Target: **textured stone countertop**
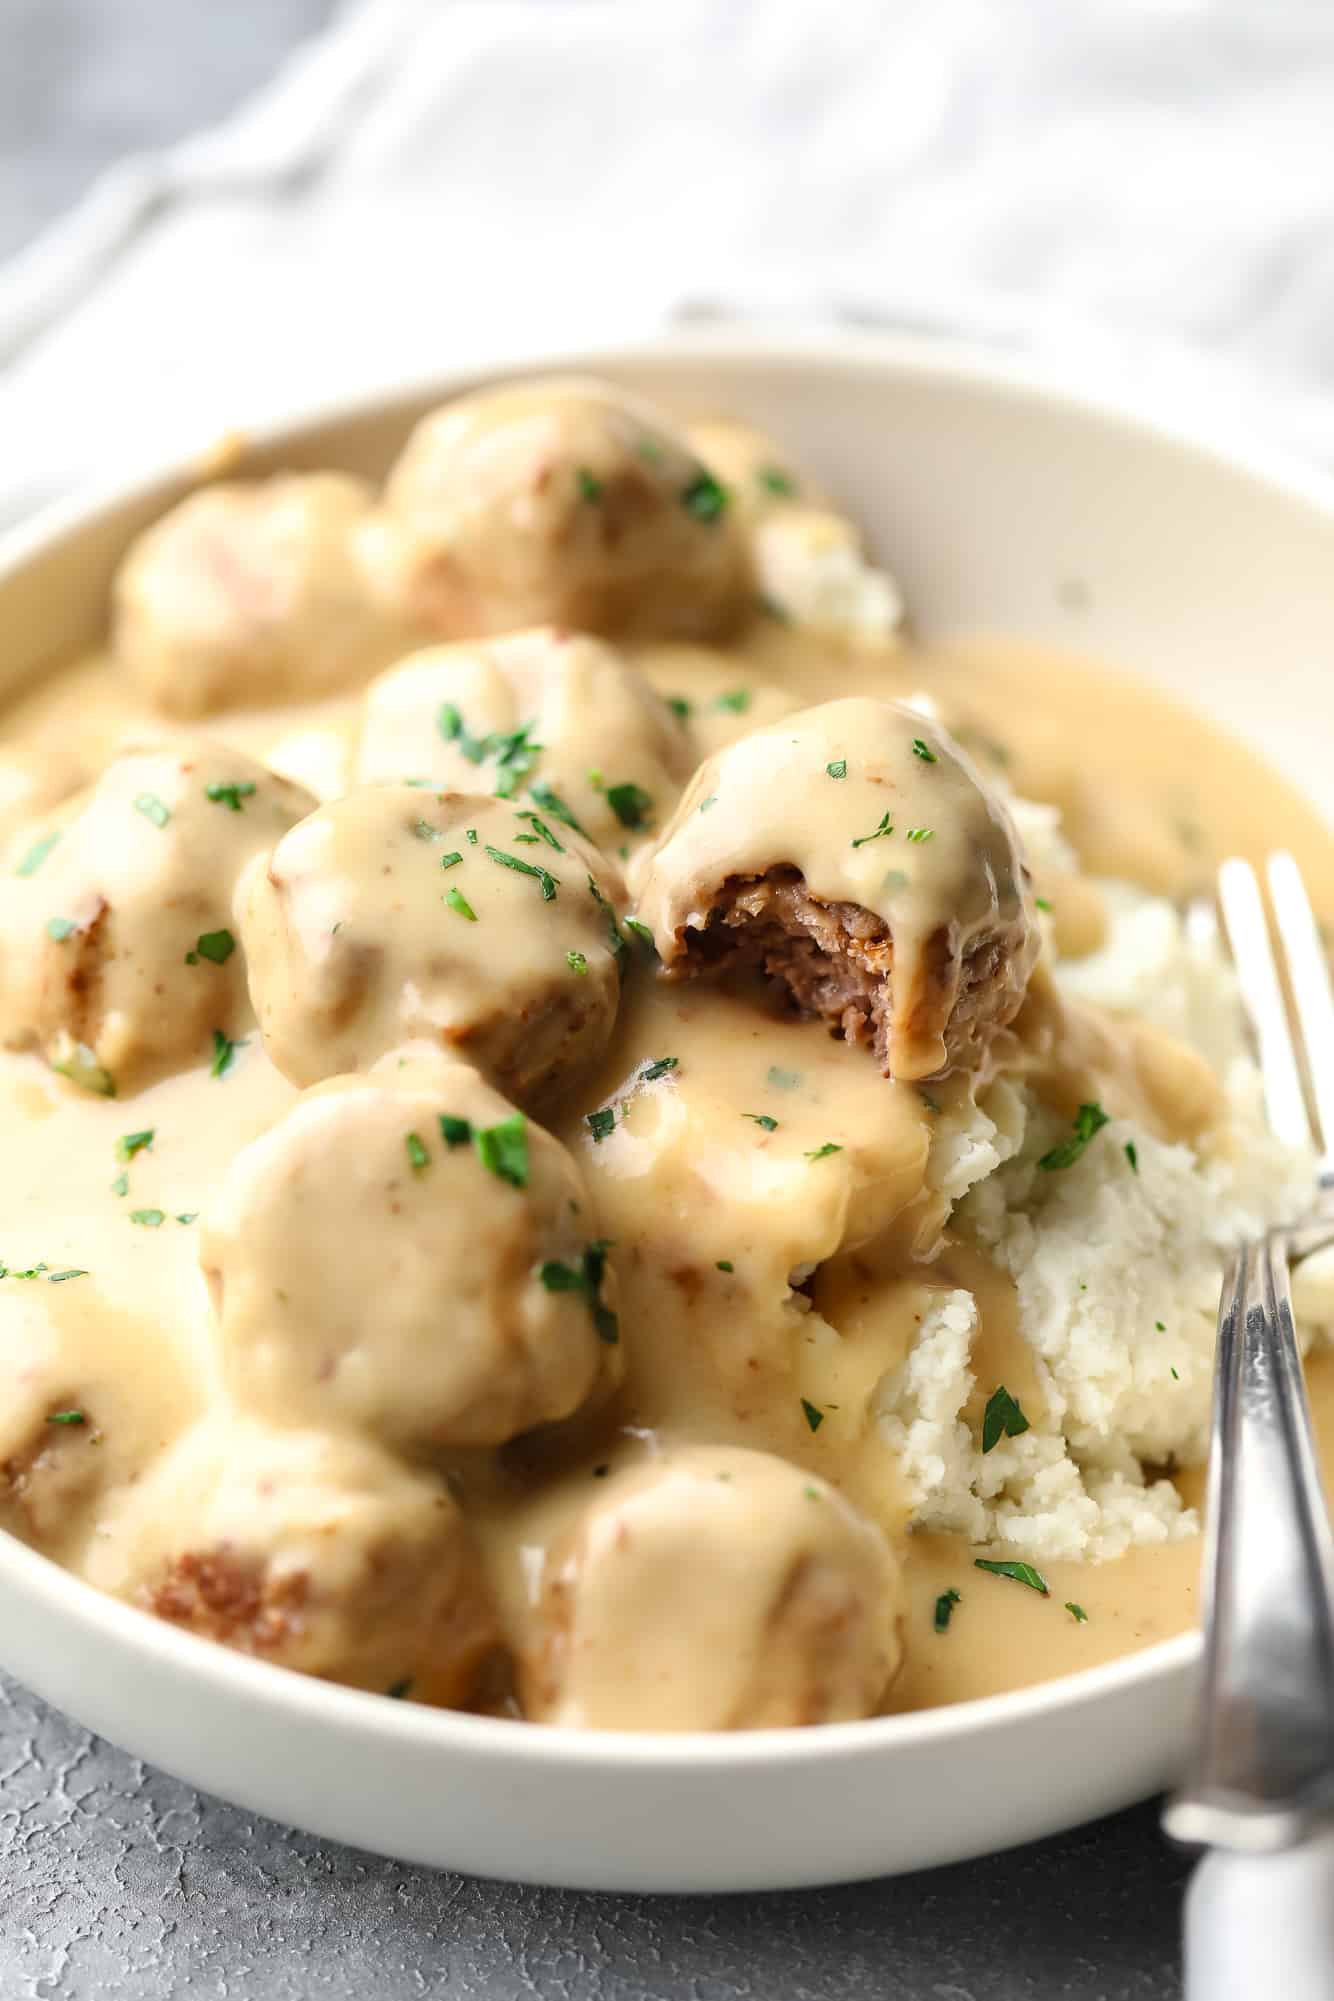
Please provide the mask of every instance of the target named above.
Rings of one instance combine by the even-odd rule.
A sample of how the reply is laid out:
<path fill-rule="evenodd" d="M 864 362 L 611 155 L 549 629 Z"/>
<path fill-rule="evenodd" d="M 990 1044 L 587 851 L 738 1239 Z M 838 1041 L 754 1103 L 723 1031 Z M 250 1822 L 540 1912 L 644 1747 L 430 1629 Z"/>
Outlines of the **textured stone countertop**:
<path fill-rule="evenodd" d="M 716 1899 L 597 1896 L 536 1890 L 435 1874 L 320 1841 L 236 1811 L 119 1753 L 0 1678 L 0 2000 L 121 2001 L 403 2001 L 429 1995 L 464 2001 L 1014 2001 L 1061 1996 L 1080 2001 L 1163 2001 L 1177 1992 L 1178 1914 L 1187 1865 L 1162 1844 L 1151 1807 L 1001 1857 L 915 1877 L 813 1893 Z M 329 14 L 329 0 L 232 0 L 209 8 L 171 0 L 0 0 L 0 257 L 13 250 L 80 193 L 97 169 L 126 150 L 167 141 L 217 115 L 270 71 L 286 47 Z"/>

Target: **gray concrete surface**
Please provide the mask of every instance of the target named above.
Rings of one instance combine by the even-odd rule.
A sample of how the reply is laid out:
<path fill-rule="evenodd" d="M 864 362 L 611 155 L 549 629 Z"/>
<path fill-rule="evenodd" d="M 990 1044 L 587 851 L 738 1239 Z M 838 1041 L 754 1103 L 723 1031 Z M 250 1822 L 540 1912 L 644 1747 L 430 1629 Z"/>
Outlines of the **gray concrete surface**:
<path fill-rule="evenodd" d="M 1177 1992 L 1177 1928 L 1186 1864 L 1161 1843 L 1151 1807 L 1001 1857 L 916 1877 L 804 1895 L 655 1900 L 536 1891 L 435 1874 L 333 1846 L 242 1813 L 124 1757 L 0 1677 L 0 2001 L 175 2001 L 409 2001 L 426 1995 L 457 2001 L 1032 2001 L 1165 2001 Z M 121 151 L 159 144 L 220 115 L 330 12 L 330 0 L 0 0 L 0 257 L 22 244 Z"/>

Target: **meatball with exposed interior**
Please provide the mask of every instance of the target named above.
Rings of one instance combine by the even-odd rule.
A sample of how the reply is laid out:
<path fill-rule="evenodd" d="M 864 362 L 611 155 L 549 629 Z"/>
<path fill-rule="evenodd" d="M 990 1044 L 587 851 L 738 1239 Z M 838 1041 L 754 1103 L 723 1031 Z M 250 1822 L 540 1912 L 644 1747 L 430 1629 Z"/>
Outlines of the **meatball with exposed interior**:
<path fill-rule="evenodd" d="M 655 410 L 616 388 L 589 379 L 537 380 L 481 391 L 448 404 L 422 420 L 390 475 L 385 492 L 386 517 L 393 531 L 393 586 L 408 613 L 444 638 L 499 633 L 548 622 L 596 633 L 700 637 L 726 630 L 744 610 L 748 590 L 745 552 L 722 485 Z"/>
<path fill-rule="evenodd" d="M 822 705 L 743 738 L 701 766 L 657 846 L 640 857 L 638 911 L 651 928 L 668 977 L 755 968 L 776 979 L 803 1013 L 822 1019 L 849 1041 L 872 1045 L 886 1075 L 912 1081 L 981 1064 L 992 1037 L 1018 1012 L 1041 940 L 1026 865 L 1009 813 L 947 736 L 908 707 L 862 697 Z"/>
<path fill-rule="evenodd" d="M 395 657 L 422 636 L 376 596 L 369 552 L 378 532 L 366 483 L 338 472 L 215 484 L 190 495 L 134 543 L 114 580 L 113 650 L 145 697 L 164 715 L 192 718 L 235 707 L 313 699 L 346 686 Z"/>
<path fill-rule="evenodd" d="M 207 741 L 124 755 L 109 765 L 93 789 L 59 810 L 37 835 L 14 875 L 0 879 L 0 1039 L 10 1048 L 35 1050 L 75 1084 L 106 1097 L 134 1092 L 158 1077 L 209 1059 L 215 1034 L 228 1035 L 251 1018 L 243 965 L 232 928 L 232 897 L 237 876 L 253 854 L 267 849 L 314 804 L 309 795 L 248 757 Z"/>
<path fill-rule="evenodd" d="M 369 689 L 356 773 L 361 783 L 425 778 L 442 788 L 487 791 L 542 810 L 556 824 L 573 827 L 612 852 L 665 822 L 697 758 L 688 732 L 668 706 L 610 645 L 593 638 L 546 627 L 484 643 L 433 648 L 414 655 L 379 677 Z"/>
<path fill-rule="evenodd" d="M 583 1178 L 565 1147 L 501 1098 L 473 1070 L 434 1058 L 394 1058 L 368 1076 L 335 1078 L 301 1096 L 273 1128 L 236 1154 L 205 1217 L 200 1257 L 216 1310 L 225 1380 L 239 1405 L 279 1421 L 350 1427 L 403 1450 L 497 1445 L 526 1430 L 569 1417 L 619 1366 L 614 1283 Z"/>
<path fill-rule="evenodd" d="M 334 1681 L 449 1706 L 463 1706 L 474 1700 L 482 1667 L 497 1652 L 498 1628 L 468 1531 L 442 1479 L 346 1434 L 272 1428 L 249 1419 L 219 1412 L 182 1437 L 126 1495 L 98 1564 L 102 1586 L 179 1626 L 247 1654 Z"/>
<path fill-rule="evenodd" d="M 520 1693 L 530 1719 L 600 1729 L 726 1730 L 815 1724 L 868 1716 L 879 1707 L 901 1660 L 901 1587 L 897 1562 L 884 1535 L 823 1481 L 771 1454 L 737 1448 L 697 1446 L 675 1450 L 608 1478 L 565 1539 L 548 1550 L 533 1637 L 520 1658 Z"/>
<path fill-rule="evenodd" d="M 235 902 L 256 1014 L 270 1059 L 293 1081 L 304 1086 L 341 1071 L 363 1070 L 408 1041 L 427 1041 L 474 1064 L 509 1095 L 527 1104 L 550 1095 L 598 1059 L 616 1019 L 624 944 L 615 913 L 623 892 L 615 867 L 567 826 L 517 802 L 398 786 L 370 786 L 322 806 L 250 865 Z"/>

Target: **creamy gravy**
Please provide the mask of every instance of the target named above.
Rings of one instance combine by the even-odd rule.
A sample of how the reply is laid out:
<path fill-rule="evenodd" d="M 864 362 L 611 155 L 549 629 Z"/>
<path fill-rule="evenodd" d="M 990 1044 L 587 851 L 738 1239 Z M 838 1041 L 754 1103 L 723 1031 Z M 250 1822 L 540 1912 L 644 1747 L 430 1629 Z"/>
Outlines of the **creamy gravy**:
<path fill-rule="evenodd" d="M 958 1284 L 978 1296 L 977 1397 L 1001 1381 L 1032 1410 L 1042 1393 L 1017 1325 L 1013 1287 L 977 1252 L 941 1233 L 944 1214 L 923 1184 L 934 1125 L 968 1086 L 958 1075 L 928 1089 L 880 1079 L 867 1056 L 749 995 L 663 983 L 633 943 L 629 984 L 611 1046 L 595 1075 L 547 1119 L 588 1173 L 619 1268 L 625 1378 L 613 1396 L 567 1424 L 493 1454 L 455 1454 L 450 1479 L 473 1523 L 506 1632 L 522 1646 L 534 1619 L 545 1551 L 566 1536 L 597 1482 L 670 1446 L 763 1447 L 841 1491 L 899 1543 L 906 1576 L 906 1657 L 886 1706 L 906 1711 L 1024 1685 L 1128 1652 L 1192 1624 L 1198 1549 L 1191 1539 L 1097 1566 L 1045 1563 L 1050 1598 L 973 1569 L 974 1551 L 955 1537 L 904 1533 L 908 1510 L 890 1459 L 862 1416 L 871 1387 L 905 1354 L 931 1293 Z M 111 1584 L 125 1569 L 123 1492 L 218 1398 L 217 1367 L 198 1255 L 199 1221 L 229 1160 L 295 1101 L 251 1027 L 221 1076 L 194 1067 L 119 1101 L 78 1093 L 33 1056 L 0 1054 L 0 1099 L 12 1138 L 3 1168 L 7 1315 L 1 1324 L 0 1466 L 9 1476 L 12 1524 L 77 1573 Z M 923 648 L 839 647 L 761 619 L 727 649 L 644 645 L 630 655 L 662 693 L 688 703 L 701 752 L 833 694 L 927 695 L 983 767 L 997 768 L 1023 795 L 1057 804 L 1084 868 L 1183 895 L 1230 851 L 1259 857 L 1280 841 L 1297 855 L 1323 918 L 1334 917 L 1334 844 L 1319 817 L 1244 747 L 1150 690 L 1092 666 L 989 640 Z M 1086 1044 L 1042 1056 L 1037 1015 L 1056 1004 L 1039 979 L 1024 1040 L 1039 1089 L 1066 1110 L 1100 1090 L 1170 1137 L 1208 1134 L 1211 1085 L 1091 1026 Z M 90 774 L 124 745 L 165 735 L 114 665 L 99 658 L 74 665 L 16 701 L 6 717 L 9 744 L 77 759 Z M 292 708 L 228 712 L 212 732 L 328 797 L 347 784 L 359 703 L 343 696 Z M 42 1443 L 108 1504 L 25 1512 L 34 1426 L 67 1400 L 87 1410 L 87 1424 Z M 1090 948 L 1102 931 L 1096 891 L 1064 880 L 1057 936 L 1067 952 Z M 1328 1461 L 1334 1457 L 1334 1361 L 1318 1359 L 1310 1378 Z M 152 1128 L 152 1145 L 120 1159 L 118 1139 Z M 936 1600 L 958 1591 L 947 1631 L 935 1630 Z M 605 1137 L 593 1137 L 589 1112 L 614 1114 Z M 643 1074 L 670 1056 L 672 1073 Z"/>

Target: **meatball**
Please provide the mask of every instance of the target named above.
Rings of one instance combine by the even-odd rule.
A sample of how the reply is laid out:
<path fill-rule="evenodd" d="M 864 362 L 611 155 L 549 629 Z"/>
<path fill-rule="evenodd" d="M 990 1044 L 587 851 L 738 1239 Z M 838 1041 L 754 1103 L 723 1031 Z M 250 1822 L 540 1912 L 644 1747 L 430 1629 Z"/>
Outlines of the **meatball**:
<path fill-rule="evenodd" d="M 466 1525 L 440 1477 L 405 1466 L 364 1440 L 314 1431 L 280 1429 L 221 1412 L 185 1434 L 132 1491 L 112 1529 L 113 1551 L 100 1558 L 98 1582 L 168 1621 L 245 1653 L 327 1679 L 455 1707 L 474 1700 L 481 1668 L 497 1648 L 498 1628 Z"/>
<path fill-rule="evenodd" d="M 711 1730 L 808 1725 L 867 1716 L 878 1708 L 901 1660 L 901 1591 L 898 1564 L 883 1534 L 824 1482 L 767 1452 L 700 1446 L 675 1450 L 609 1478 L 568 1538 L 548 1553 L 533 1641 L 520 1661 L 520 1691 L 529 1718 L 585 1728 Z"/>
<path fill-rule="evenodd" d="M 1041 940 L 1027 870 L 1010 816 L 950 739 L 907 706 L 856 697 L 808 710 L 740 740 L 701 766 L 658 844 L 641 858 L 637 900 L 670 978 L 735 968 L 759 969 L 778 981 L 803 1013 L 822 1019 L 850 1041 L 872 1045 L 885 1075 L 920 1080 L 952 1068 L 979 1067 L 994 1036 L 1018 1012 Z"/>
<path fill-rule="evenodd" d="M 304 1086 L 341 1071 L 362 1070 L 404 1043 L 422 1039 L 467 1058 L 510 1095 L 526 1103 L 567 1083 L 599 1057 L 615 1024 L 623 944 L 613 907 L 623 894 L 613 867 L 568 827 L 514 802 L 390 785 L 360 789 L 317 810 L 250 866 L 235 901 L 255 1009 L 269 1057 L 289 1079 Z"/>
<path fill-rule="evenodd" d="M 374 670 L 413 643 L 414 630 L 376 598 L 367 553 L 373 533 L 370 488 L 343 473 L 320 473 L 211 485 L 189 496 L 137 539 L 120 568 L 113 591 L 113 647 L 146 699 L 167 716 L 196 717 L 237 706 L 308 700 L 331 692 Z"/>
<path fill-rule="evenodd" d="M 617 1367 L 614 1281 L 581 1174 L 562 1144 L 507 1103 L 472 1070 L 437 1059 L 393 1059 L 369 1076 L 335 1078 L 300 1097 L 275 1127 L 236 1154 L 204 1221 L 200 1257 L 217 1313 L 224 1376 L 239 1405 L 277 1420 L 359 1428 L 376 1439 L 404 1450 L 497 1445 L 528 1429 L 570 1416 Z"/>
<path fill-rule="evenodd" d="M 860 531 L 852 520 L 838 512 L 820 489 L 766 434 L 736 422 L 714 422 L 690 427 L 690 440 L 726 483 L 748 537 L 756 587 L 762 604 L 790 624 L 853 638 L 887 638 L 902 623 L 904 605 L 894 577 L 868 563 Z"/>
<path fill-rule="evenodd" d="M 571 377 L 490 388 L 443 406 L 420 423 L 388 479 L 384 505 L 396 535 L 396 587 L 408 612 L 444 638 L 499 633 L 549 621 L 591 632 L 705 636 L 729 629 L 744 608 L 748 592 L 744 545 L 718 480 L 652 408 L 606 384 Z"/>
<path fill-rule="evenodd" d="M 668 816 L 697 759 L 688 734 L 667 705 L 609 644 L 586 636 L 541 628 L 486 644 L 443 647 L 418 653 L 380 677 L 369 689 L 357 772 L 361 782 L 426 778 L 436 784 L 524 800 L 611 850 L 636 842 Z"/>
<path fill-rule="evenodd" d="M 134 1092 L 163 1074 L 207 1059 L 214 1031 L 228 1034 L 250 1019 L 244 972 L 230 924 L 235 879 L 252 853 L 266 849 L 314 804 L 308 794 L 242 754 L 203 742 L 116 758 L 93 788 L 30 850 L 16 875 L 0 879 L 0 1039 L 10 1048 L 36 1050 L 73 1081 L 104 1096 Z"/>

